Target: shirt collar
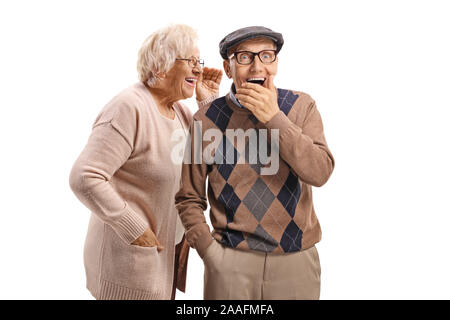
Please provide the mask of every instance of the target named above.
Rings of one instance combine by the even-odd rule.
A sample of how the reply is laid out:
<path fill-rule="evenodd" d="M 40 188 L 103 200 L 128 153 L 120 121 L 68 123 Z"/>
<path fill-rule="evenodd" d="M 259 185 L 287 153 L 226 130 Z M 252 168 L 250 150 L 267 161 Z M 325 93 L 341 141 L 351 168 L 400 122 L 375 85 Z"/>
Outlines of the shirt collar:
<path fill-rule="evenodd" d="M 230 90 L 230 98 L 233 103 L 237 106 L 241 108 L 247 109 L 244 106 L 239 103 L 235 96 L 236 91 L 234 83 L 233 83 Z"/>

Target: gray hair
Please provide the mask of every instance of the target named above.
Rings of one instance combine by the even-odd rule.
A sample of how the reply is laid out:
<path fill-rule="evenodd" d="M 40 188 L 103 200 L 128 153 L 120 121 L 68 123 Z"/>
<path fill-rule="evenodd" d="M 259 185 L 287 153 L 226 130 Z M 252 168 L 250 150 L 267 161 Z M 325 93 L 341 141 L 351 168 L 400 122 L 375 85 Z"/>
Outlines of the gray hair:
<path fill-rule="evenodd" d="M 186 58 L 195 47 L 198 37 L 196 31 L 189 26 L 182 24 L 171 24 L 152 33 L 143 43 L 138 53 L 137 69 L 140 82 L 147 82 L 149 86 L 155 85 L 158 80 L 158 74 L 167 72 L 172 68 L 176 58 Z"/>

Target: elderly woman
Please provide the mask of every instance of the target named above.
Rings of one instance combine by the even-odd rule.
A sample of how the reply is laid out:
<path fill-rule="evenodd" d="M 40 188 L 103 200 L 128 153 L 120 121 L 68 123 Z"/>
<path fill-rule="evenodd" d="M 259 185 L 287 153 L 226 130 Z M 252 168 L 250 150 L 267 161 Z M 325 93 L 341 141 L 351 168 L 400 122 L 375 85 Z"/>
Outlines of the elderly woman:
<path fill-rule="evenodd" d="M 174 299 L 176 288 L 185 291 L 186 270 L 189 247 L 184 239 L 184 230 L 174 204 L 174 196 L 180 185 L 181 163 L 174 163 L 171 156 L 172 150 L 179 141 L 172 142 L 171 135 L 177 130 L 183 130 L 187 134 L 192 116 L 188 108 L 178 101 L 193 96 L 195 90 L 199 105 L 205 104 L 217 97 L 222 74 L 219 69 L 203 68 L 196 43 L 197 36 L 194 30 L 185 25 L 172 25 L 155 32 L 146 39 L 139 52 L 137 65 L 140 81 L 116 95 L 102 110 L 95 121 L 87 144 L 72 168 L 70 176 L 70 186 L 78 198 L 92 212 L 84 248 L 84 260 L 88 289 L 96 299 Z"/>

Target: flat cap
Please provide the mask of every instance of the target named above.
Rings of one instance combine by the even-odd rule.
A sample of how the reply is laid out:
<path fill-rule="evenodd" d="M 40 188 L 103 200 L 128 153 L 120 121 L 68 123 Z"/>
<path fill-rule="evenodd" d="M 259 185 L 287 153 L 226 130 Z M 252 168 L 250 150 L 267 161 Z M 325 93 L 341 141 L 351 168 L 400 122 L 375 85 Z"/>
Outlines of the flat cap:
<path fill-rule="evenodd" d="M 277 53 L 280 51 L 284 43 L 283 34 L 275 32 L 268 28 L 260 26 L 252 26 L 239 29 L 229 34 L 222 39 L 219 45 L 220 54 L 224 60 L 228 59 L 227 52 L 230 48 L 238 44 L 247 40 L 255 38 L 264 37 L 268 38 L 274 41 L 277 47 Z"/>

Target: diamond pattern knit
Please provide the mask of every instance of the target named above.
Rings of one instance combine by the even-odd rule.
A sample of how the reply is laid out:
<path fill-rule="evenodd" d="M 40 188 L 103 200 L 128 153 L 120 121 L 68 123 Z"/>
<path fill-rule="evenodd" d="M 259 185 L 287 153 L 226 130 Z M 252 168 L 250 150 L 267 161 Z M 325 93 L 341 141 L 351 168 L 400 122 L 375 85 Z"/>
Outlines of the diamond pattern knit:
<path fill-rule="evenodd" d="M 208 176 L 208 197 L 211 207 L 211 220 L 214 228 L 213 236 L 226 246 L 239 249 L 278 253 L 296 252 L 310 247 L 320 240 L 321 230 L 312 205 L 311 185 L 301 179 L 303 172 L 309 174 L 308 170 L 303 170 L 299 165 L 306 154 L 301 152 L 303 147 L 318 143 L 322 148 L 314 150 L 328 171 L 319 174 L 330 175 L 334 164 L 334 160 L 326 145 L 322 130 L 320 118 L 312 117 L 307 113 L 316 112 L 314 102 L 307 94 L 281 89 L 277 89 L 280 112 L 271 121 L 264 125 L 248 110 L 234 105 L 228 97 L 221 97 L 197 112 L 193 120 L 202 121 L 202 130 L 217 128 L 223 133 L 218 148 L 214 151 L 214 164 L 183 165 L 183 181 L 182 186 L 176 197 L 177 207 L 187 230 L 194 227 L 189 221 L 198 207 L 195 203 L 203 202 L 203 195 L 199 193 L 197 199 L 192 199 L 192 190 L 201 190 Z M 261 175 L 261 169 L 272 165 L 262 163 L 260 153 L 250 156 L 250 150 L 259 150 L 263 144 L 267 144 L 267 150 L 271 151 L 270 132 L 267 139 L 261 139 L 261 131 L 257 130 L 256 141 L 247 137 L 243 146 L 227 135 L 226 129 L 241 129 L 245 132 L 250 129 L 279 129 L 280 143 L 276 146 L 280 151 L 278 172 L 271 175 Z M 308 119 L 318 121 L 319 132 L 313 137 L 303 134 L 300 125 Z M 203 141 L 203 147 L 207 146 L 207 142 Z"/>

